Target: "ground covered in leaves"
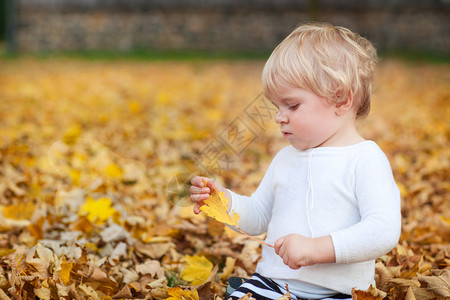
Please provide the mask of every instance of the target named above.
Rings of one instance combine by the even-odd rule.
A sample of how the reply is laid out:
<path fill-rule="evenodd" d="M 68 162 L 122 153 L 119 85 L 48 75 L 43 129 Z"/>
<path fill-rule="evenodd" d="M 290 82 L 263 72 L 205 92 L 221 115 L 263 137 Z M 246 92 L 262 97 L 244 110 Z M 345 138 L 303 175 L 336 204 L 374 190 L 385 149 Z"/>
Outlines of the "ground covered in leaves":
<path fill-rule="evenodd" d="M 0 299 L 218 299 L 222 299 L 229 276 L 250 276 L 260 256 L 260 244 L 225 228 L 222 224 L 201 215 L 194 216 L 187 200 L 188 187 L 185 183 L 194 173 L 213 177 L 240 193 L 249 194 L 256 188 L 274 154 L 286 144 L 273 121 L 273 110 L 261 96 L 260 75 L 264 62 L 226 61 L 192 62 L 133 62 L 129 61 L 99 62 L 65 59 L 39 60 L 23 59 L 0 61 Z M 398 246 L 378 261 L 376 267 L 377 290 L 371 292 L 387 299 L 447 299 L 450 295 L 450 159 L 449 136 L 450 66 L 385 60 L 380 64 L 371 115 L 359 125 L 363 135 L 378 142 L 389 158 L 402 195 L 403 232 Z"/>

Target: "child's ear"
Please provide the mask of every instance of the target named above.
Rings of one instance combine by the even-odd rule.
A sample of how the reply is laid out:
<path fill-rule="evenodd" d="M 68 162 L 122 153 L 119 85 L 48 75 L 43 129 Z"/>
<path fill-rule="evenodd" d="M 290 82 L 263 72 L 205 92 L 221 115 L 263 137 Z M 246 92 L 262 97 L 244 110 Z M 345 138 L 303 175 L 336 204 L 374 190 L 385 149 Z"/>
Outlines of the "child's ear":
<path fill-rule="evenodd" d="M 347 113 L 352 110 L 353 104 L 353 95 L 351 91 L 350 91 L 347 96 L 348 97 L 342 97 L 342 95 L 336 95 L 338 99 L 341 98 L 341 101 L 335 104 L 335 111 L 336 115 L 341 116 Z"/>

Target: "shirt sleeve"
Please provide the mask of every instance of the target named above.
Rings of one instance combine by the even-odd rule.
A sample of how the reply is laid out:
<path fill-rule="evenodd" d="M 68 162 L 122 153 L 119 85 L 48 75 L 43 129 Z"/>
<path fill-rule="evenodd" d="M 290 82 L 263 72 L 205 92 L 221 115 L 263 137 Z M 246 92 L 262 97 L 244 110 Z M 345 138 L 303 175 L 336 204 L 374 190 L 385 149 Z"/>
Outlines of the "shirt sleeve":
<path fill-rule="evenodd" d="M 377 147 L 368 155 L 364 154 L 357 163 L 355 171 L 355 194 L 357 201 L 361 218 L 359 222 L 352 226 L 331 234 L 335 250 L 336 260 L 337 263 L 353 263 L 371 260 L 383 255 L 395 247 L 398 242 L 401 230 L 401 224 L 400 195 L 399 190 L 394 180 L 390 165 L 384 153 Z"/>
<path fill-rule="evenodd" d="M 232 202 L 231 211 L 239 214 L 240 218 L 238 223 L 240 228 L 248 234 L 251 235 L 259 235 L 264 233 L 267 231 L 269 222 L 271 218 L 274 196 L 274 170 L 280 155 L 278 153 L 271 163 L 256 191 L 250 196 L 246 196 L 240 195 L 229 190 L 232 197 Z"/>

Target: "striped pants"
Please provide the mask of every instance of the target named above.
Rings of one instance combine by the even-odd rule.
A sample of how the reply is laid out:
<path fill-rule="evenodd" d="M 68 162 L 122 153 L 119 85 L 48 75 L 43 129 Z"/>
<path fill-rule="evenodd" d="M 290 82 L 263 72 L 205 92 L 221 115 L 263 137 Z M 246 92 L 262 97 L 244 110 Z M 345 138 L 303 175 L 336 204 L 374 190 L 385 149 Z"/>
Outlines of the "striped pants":
<path fill-rule="evenodd" d="M 230 299 L 237 300 L 241 297 L 245 296 L 247 293 L 251 293 L 253 298 L 257 300 L 268 300 L 277 299 L 287 293 L 286 289 L 280 286 L 270 279 L 264 277 L 257 273 L 255 273 L 252 277 L 239 286 L 230 296 L 225 298 L 226 300 Z M 323 299 L 321 300 L 334 299 L 353 299 L 350 295 L 339 294 L 334 296 Z M 293 300 L 304 300 L 299 298 L 294 295 L 290 294 Z"/>

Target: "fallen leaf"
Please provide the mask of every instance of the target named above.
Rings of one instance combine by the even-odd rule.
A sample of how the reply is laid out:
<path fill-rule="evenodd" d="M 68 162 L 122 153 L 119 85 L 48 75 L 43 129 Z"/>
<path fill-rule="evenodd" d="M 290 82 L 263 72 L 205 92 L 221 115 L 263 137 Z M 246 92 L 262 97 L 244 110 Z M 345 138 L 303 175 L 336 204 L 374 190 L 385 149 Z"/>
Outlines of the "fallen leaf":
<path fill-rule="evenodd" d="M 124 172 L 123 171 L 118 165 L 114 164 L 110 164 L 105 167 L 105 174 L 109 177 L 115 179 L 120 179 L 122 176 Z"/>
<path fill-rule="evenodd" d="M 168 291 L 168 295 L 171 296 L 166 299 L 168 300 L 199 300 L 199 298 L 198 294 L 196 290 L 184 290 L 179 287 L 175 287 L 177 288 L 169 288 Z"/>
<path fill-rule="evenodd" d="M 213 265 L 206 257 L 202 256 L 192 256 L 186 255 L 184 258 L 188 265 L 188 266 L 183 269 L 181 273 L 181 278 L 187 281 L 192 283 L 190 284 L 194 286 L 199 285 L 206 282 L 212 271 Z"/>
<path fill-rule="evenodd" d="M 11 205 L 4 207 L 3 212 L 5 218 L 16 220 L 26 220 L 30 219 L 35 209 L 35 205 L 31 202 L 23 202 L 25 203 L 20 203 Z"/>
<path fill-rule="evenodd" d="M 152 289 L 163 288 L 167 283 L 167 278 L 163 277 L 159 279 L 151 282 L 146 285 L 146 287 Z"/>
<path fill-rule="evenodd" d="M 17 250 L 13 249 L 9 249 L 4 248 L 0 249 L 0 257 L 6 256 L 15 252 Z"/>
<path fill-rule="evenodd" d="M 110 300 L 122 290 L 132 299 L 168 299 L 168 285 L 186 290 L 196 289 L 200 299 L 223 299 L 226 276 L 250 277 L 261 257 L 261 245 L 205 214 L 195 215 L 188 199 L 189 189 L 186 180 L 194 175 L 210 173 L 240 194 L 251 193 L 258 185 L 270 160 L 284 145 L 270 111 L 252 101 L 261 87 L 256 73 L 260 72 L 261 62 L 246 62 L 242 65 L 225 62 L 190 63 L 176 62 L 76 61 L 56 58 L 44 61 L 20 58 L 0 61 L 0 110 L 1 114 L 0 141 L 0 299 L 38 299 L 36 293 L 45 298 L 50 290 L 50 299 L 95 299 Z M 387 155 L 402 197 L 402 233 L 397 247 L 376 261 L 376 287 L 389 295 L 385 299 L 399 300 L 414 297 L 418 300 L 442 299 L 443 271 L 450 265 L 450 211 L 449 192 L 450 149 L 447 145 L 449 134 L 448 86 L 449 66 L 445 64 L 413 64 L 387 58 L 378 65 L 371 115 L 358 128 L 362 136 L 375 141 Z M 259 136 L 238 156 L 217 137 L 228 123 L 231 115 L 239 117 Z M 184 287 L 180 275 L 186 253 L 192 256 L 204 255 L 215 265 L 208 279 L 200 285 Z M 259 129 L 247 113 L 266 121 L 264 130 Z M 89 197 L 110 199 L 102 203 L 87 203 Z M 222 279 L 215 283 L 220 265 Z M 91 208 L 79 215 L 83 204 Z M 237 259 L 232 269 L 231 258 Z"/>
<path fill-rule="evenodd" d="M 357 290 L 353 288 L 351 293 L 352 297 L 353 300 L 381 300 L 384 298 L 376 292 L 373 291 L 374 287 L 371 285 L 367 291 Z"/>
<path fill-rule="evenodd" d="M 149 274 L 153 277 L 162 278 L 164 278 L 164 270 L 161 266 L 160 262 L 156 260 L 150 260 L 143 263 L 145 264 L 140 264 L 136 266 L 136 271 L 141 274 L 145 275 Z"/>
<path fill-rule="evenodd" d="M 415 298 L 411 285 L 410 288 L 409 286 L 406 294 L 405 300 L 416 300 L 416 296 Z"/>
<path fill-rule="evenodd" d="M 51 292 L 49 288 L 43 287 L 39 287 L 41 288 L 34 289 L 35 295 L 40 298 L 38 299 L 46 300 L 50 300 L 50 298 Z"/>
<path fill-rule="evenodd" d="M 437 275 L 438 276 L 424 276 L 420 274 L 418 276 L 419 281 L 424 284 L 426 284 L 428 290 L 434 293 L 438 296 L 446 298 L 450 297 L 450 270 L 446 269 L 442 270 L 436 271 Z"/>
<path fill-rule="evenodd" d="M 136 251 L 149 257 L 150 258 L 155 259 L 159 259 L 167 253 L 168 251 L 174 247 L 174 244 L 170 242 L 168 243 L 160 243 L 146 244 L 138 242 L 136 242 L 135 245 Z"/>
<path fill-rule="evenodd" d="M 71 262 L 66 262 L 66 261 L 63 257 L 63 260 L 61 264 L 60 277 L 63 284 L 66 285 L 69 283 L 70 279 L 71 272 L 73 267 L 73 263 Z"/>
<path fill-rule="evenodd" d="M 242 297 L 241 297 L 237 300 L 253 300 L 256 298 L 253 298 L 251 293 L 248 293 Z"/>
<path fill-rule="evenodd" d="M 50 265 L 50 264 L 54 262 L 54 255 L 52 251 L 46 247 L 42 246 L 42 244 L 37 244 L 36 247 L 36 251 L 40 259 L 47 269 Z"/>
<path fill-rule="evenodd" d="M 100 198 L 96 200 L 89 196 L 81 208 L 79 214 L 82 215 L 86 215 L 89 221 L 94 223 L 101 224 L 108 220 L 109 218 L 118 213 L 112 206 L 111 200 L 108 198 Z"/>
<path fill-rule="evenodd" d="M 236 261 L 236 259 L 231 257 L 226 257 L 225 266 L 223 269 L 223 271 L 220 277 L 223 280 L 227 280 L 230 276 L 234 269 Z"/>
<path fill-rule="evenodd" d="M 0 300 L 11 300 L 11 298 L 7 296 L 5 292 L 1 289 L 0 290 Z"/>
<path fill-rule="evenodd" d="M 88 299 L 94 300 L 98 300 L 100 299 L 97 293 L 91 286 L 84 284 L 80 284 L 78 287 L 79 290 L 86 295 Z"/>
<path fill-rule="evenodd" d="M 131 299 L 133 296 L 130 287 L 127 285 L 126 285 L 116 294 L 112 296 L 112 299 Z"/>

